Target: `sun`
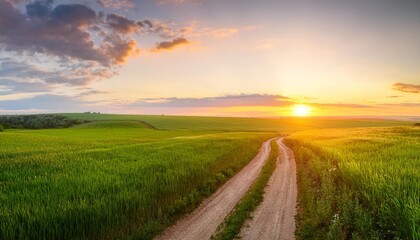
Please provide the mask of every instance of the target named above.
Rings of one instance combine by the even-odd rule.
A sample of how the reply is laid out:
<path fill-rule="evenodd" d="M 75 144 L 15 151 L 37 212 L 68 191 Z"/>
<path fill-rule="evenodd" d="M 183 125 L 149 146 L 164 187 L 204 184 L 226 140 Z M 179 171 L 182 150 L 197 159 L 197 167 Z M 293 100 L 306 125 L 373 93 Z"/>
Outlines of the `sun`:
<path fill-rule="evenodd" d="M 293 107 L 293 113 L 295 116 L 304 117 L 309 115 L 311 111 L 311 107 L 308 106 L 303 104 L 298 104 Z"/>

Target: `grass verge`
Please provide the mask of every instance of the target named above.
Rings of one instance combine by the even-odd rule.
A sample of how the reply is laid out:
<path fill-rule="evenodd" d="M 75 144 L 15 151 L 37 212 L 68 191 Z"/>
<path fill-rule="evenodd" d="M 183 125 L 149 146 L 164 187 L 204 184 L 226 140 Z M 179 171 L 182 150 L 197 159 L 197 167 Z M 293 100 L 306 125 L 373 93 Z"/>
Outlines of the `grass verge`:
<path fill-rule="evenodd" d="M 269 179 L 273 173 L 276 167 L 276 160 L 279 153 L 279 149 L 275 139 L 271 143 L 271 150 L 269 158 L 265 164 L 261 172 L 256 180 L 252 185 L 250 189 L 235 207 L 233 211 L 228 215 L 224 221 L 219 227 L 218 231 L 212 237 L 213 240 L 224 240 L 235 239 L 240 232 L 241 229 L 247 219 L 251 218 L 251 214 L 262 201 L 263 200 L 264 190 L 267 184 Z"/>
<path fill-rule="evenodd" d="M 420 131 L 416 129 L 407 127 L 399 128 L 371 128 L 324 130 L 303 132 L 292 135 L 284 141 L 294 152 L 297 165 L 297 177 L 299 189 L 298 198 L 297 229 L 296 233 L 298 239 L 389 239 L 420 239 L 420 232 L 418 227 L 420 223 L 420 175 L 418 171 L 420 160 Z"/>

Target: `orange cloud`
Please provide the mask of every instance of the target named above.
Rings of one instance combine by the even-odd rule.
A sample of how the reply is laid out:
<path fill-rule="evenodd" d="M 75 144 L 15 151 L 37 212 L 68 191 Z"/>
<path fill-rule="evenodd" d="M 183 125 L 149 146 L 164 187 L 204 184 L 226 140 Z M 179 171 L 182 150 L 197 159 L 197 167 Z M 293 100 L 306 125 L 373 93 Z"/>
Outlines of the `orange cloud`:
<path fill-rule="evenodd" d="M 140 50 L 141 49 L 137 48 L 137 42 L 133 40 L 130 40 L 130 41 L 119 44 L 121 45 L 116 46 L 115 45 L 113 50 L 114 52 L 115 60 L 114 58 L 115 63 L 120 64 L 125 63 L 128 59 L 128 58 L 132 56 L 136 56 L 140 54 Z"/>
<path fill-rule="evenodd" d="M 171 50 L 181 45 L 186 45 L 191 43 L 186 39 L 181 37 L 180 38 L 176 38 L 171 41 L 166 41 L 157 43 L 155 48 L 151 50 L 153 51 L 153 52 L 165 50 Z"/>
<path fill-rule="evenodd" d="M 420 85 L 409 84 L 401 83 L 394 83 L 392 87 L 393 89 L 398 91 L 410 93 L 420 93 Z"/>

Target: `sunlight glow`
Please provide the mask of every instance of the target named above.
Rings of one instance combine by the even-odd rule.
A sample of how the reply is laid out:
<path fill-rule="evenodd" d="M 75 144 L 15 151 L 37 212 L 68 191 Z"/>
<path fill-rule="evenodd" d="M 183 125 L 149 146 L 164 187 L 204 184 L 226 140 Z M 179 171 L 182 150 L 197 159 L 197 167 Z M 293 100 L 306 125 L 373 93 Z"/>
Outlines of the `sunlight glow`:
<path fill-rule="evenodd" d="M 299 104 L 294 106 L 293 107 L 293 113 L 295 116 L 304 117 L 309 115 L 311 111 L 311 107 L 307 106 L 308 105 Z"/>

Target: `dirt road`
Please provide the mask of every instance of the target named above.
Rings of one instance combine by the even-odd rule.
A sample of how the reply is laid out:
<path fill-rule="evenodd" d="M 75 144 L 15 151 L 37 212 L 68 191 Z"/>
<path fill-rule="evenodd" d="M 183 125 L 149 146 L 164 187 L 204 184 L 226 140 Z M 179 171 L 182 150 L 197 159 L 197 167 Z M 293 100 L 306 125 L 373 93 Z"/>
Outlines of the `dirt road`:
<path fill-rule="evenodd" d="M 257 156 L 245 167 L 237 174 L 228 181 L 211 196 L 207 199 L 193 212 L 183 218 L 167 230 L 160 236 L 157 237 L 158 240 L 202 240 L 209 239 L 228 214 L 247 191 L 260 172 L 270 153 L 270 143 L 272 139 L 270 139 L 263 144 Z"/>
<path fill-rule="evenodd" d="M 283 144 L 283 139 L 278 139 L 277 143 L 280 149 L 280 155 L 277 160 L 277 164 L 276 169 L 271 177 L 265 190 L 264 200 L 260 206 L 259 205 L 253 214 L 252 213 L 253 218 L 247 221 L 241 231 L 240 235 L 242 239 L 263 240 L 287 240 L 294 239 L 295 223 L 294 218 L 296 211 L 297 190 L 296 177 L 296 166 L 293 153 L 288 147 Z"/>

